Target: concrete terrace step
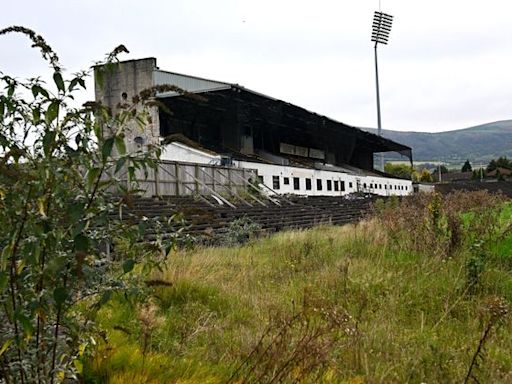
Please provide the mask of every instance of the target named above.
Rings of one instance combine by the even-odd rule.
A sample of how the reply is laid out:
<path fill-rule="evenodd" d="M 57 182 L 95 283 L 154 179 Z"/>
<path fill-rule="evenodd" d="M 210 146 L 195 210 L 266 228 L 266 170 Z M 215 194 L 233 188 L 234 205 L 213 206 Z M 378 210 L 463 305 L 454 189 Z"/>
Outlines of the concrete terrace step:
<path fill-rule="evenodd" d="M 375 198 L 369 197 L 365 198 L 349 199 L 341 197 L 287 197 L 293 204 L 285 202 L 280 205 L 270 205 L 266 207 L 259 205 L 252 206 L 241 205 L 236 208 L 232 208 L 228 206 L 211 206 L 202 200 L 187 196 L 189 197 L 141 198 L 134 198 L 129 207 L 123 213 L 123 219 L 135 221 L 143 217 L 156 218 L 164 222 L 175 213 L 182 213 L 185 220 L 185 227 L 181 232 L 194 236 L 205 237 L 209 243 L 215 238 L 226 232 L 233 220 L 246 218 L 260 225 L 263 232 L 269 233 L 288 228 L 307 228 L 322 224 L 344 224 L 357 221 L 370 212 L 371 205 Z M 145 239 L 151 241 L 156 239 L 157 234 L 155 229 L 148 228 Z M 163 236 L 170 237 L 173 233 L 164 233 Z"/>

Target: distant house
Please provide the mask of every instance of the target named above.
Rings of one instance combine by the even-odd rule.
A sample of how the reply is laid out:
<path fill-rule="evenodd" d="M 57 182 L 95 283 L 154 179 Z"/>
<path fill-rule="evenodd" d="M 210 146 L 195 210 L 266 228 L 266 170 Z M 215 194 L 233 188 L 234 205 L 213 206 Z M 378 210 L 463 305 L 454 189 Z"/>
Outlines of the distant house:
<path fill-rule="evenodd" d="M 512 170 L 507 168 L 499 167 L 494 170 L 486 173 L 486 177 L 489 178 L 498 178 L 499 175 L 509 178 L 512 174 Z"/>
<path fill-rule="evenodd" d="M 460 182 L 470 180 L 472 179 L 473 174 L 470 170 L 470 172 L 453 172 L 441 173 L 441 182 Z M 433 178 L 435 182 L 439 182 L 439 176 L 437 173 L 433 174 Z"/>

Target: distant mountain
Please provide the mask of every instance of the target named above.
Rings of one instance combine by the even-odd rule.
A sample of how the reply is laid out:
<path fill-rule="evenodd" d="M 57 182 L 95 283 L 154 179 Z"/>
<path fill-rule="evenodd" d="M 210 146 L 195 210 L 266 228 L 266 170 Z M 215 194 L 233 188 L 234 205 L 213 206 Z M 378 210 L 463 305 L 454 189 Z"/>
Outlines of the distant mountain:
<path fill-rule="evenodd" d="M 512 120 L 504 120 L 464 129 L 437 133 L 413 132 L 405 132 L 389 130 L 383 130 L 383 136 L 397 142 L 410 146 L 413 150 L 413 157 L 415 161 L 443 161 L 449 163 L 460 163 L 468 159 L 473 163 L 487 163 L 492 159 L 501 156 L 512 158 Z M 377 129 L 365 129 L 375 134 Z"/>

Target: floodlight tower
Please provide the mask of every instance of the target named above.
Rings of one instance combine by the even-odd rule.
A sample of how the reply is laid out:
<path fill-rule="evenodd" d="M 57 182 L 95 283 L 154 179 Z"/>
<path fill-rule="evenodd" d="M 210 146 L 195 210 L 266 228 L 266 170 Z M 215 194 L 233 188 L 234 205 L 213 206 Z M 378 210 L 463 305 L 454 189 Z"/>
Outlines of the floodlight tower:
<path fill-rule="evenodd" d="M 381 136 L 382 134 L 381 115 L 380 106 L 379 78 L 378 73 L 378 65 L 377 50 L 378 44 L 382 44 L 387 45 L 389 34 L 391 31 L 393 16 L 384 13 L 379 11 L 375 11 L 373 20 L 372 31 L 372 37 L 370 41 L 375 42 L 374 49 L 375 63 L 376 85 L 377 112 L 378 122 L 378 135 Z M 384 160 L 382 152 L 380 156 L 381 160 L 381 167 L 384 171 Z"/>

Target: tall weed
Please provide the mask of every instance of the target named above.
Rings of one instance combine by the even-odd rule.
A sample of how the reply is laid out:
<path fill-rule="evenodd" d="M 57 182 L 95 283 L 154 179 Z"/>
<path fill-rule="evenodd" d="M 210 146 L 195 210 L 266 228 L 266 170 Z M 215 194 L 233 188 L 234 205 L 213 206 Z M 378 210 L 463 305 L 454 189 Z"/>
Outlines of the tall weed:
<path fill-rule="evenodd" d="M 386 230 L 393 243 L 398 247 L 429 256 L 446 257 L 452 256 L 464 245 L 471 244 L 478 240 L 487 241 L 495 235 L 500 227 L 499 213 L 505 200 L 502 195 L 490 194 L 485 191 L 468 192 L 464 191 L 458 191 L 446 196 L 437 193 L 427 194 L 420 193 L 404 199 L 398 203 L 394 198 L 385 202 L 381 201 L 375 204 L 376 217 L 380 223 Z"/>

